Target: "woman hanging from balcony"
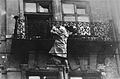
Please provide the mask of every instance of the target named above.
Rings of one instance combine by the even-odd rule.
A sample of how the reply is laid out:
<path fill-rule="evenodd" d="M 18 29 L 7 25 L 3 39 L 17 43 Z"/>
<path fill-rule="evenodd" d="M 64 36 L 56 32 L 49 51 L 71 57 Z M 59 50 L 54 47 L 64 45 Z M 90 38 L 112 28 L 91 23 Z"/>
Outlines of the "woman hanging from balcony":
<path fill-rule="evenodd" d="M 70 34 L 72 34 L 70 31 L 70 27 L 64 26 L 59 22 L 56 22 L 55 25 L 54 24 L 51 30 L 51 33 L 53 33 L 55 38 L 55 41 L 53 46 L 49 52 L 52 56 L 53 60 L 57 63 L 61 64 L 63 61 L 68 69 L 69 65 L 68 67 L 67 54 L 67 40 Z"/>
<path fill-rule="evenodd" d="M 53 55 L 66 58 L 67 56 L 67 50 L 66 45 L 67 47 L 67 41 L 69 34 L 66 28 L 61 25 L 58 23 L 55 25 L 57 26 L 53 26 L 51 30 L 51 33 L 55 34 L 54 35 L 54 37 L 55 41 L 53 46 L 49 52 L 50 53 Z"/>

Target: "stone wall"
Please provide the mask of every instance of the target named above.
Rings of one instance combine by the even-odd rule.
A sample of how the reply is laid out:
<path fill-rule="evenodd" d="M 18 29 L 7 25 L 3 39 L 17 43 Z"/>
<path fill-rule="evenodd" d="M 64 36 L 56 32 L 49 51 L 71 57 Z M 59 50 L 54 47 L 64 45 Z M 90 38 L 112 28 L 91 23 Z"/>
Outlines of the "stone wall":
<path fill-rule="evenodd" d="M 107 74 L 105 74 L 103 79 L 120 79 L 120 74 L 119 76 L 118 69 L 116 59 L 115 57 L 107 57 L 105 60 L 105 73 Z"/>
<path fill-rule="evenodd" d="M 91 17 L 93 22 L 104 22 L 108 21 L 112 19 L 111 16 L 111 12 L 109 8 L 109 2 L 108 4 L 107 0 L 87 0 L 90 2 L 91 10 Z"/>

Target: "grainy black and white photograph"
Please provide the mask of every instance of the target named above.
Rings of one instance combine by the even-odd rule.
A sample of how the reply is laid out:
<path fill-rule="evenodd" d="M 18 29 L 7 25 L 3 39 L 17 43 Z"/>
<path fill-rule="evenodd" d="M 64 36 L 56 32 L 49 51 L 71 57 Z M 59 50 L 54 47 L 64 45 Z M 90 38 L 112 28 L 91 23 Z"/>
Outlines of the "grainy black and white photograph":
<path fill-rule="evenodd" d="M 120 21 L 120 0 L 0 0 L 0 79 L 120 79 Z"/>

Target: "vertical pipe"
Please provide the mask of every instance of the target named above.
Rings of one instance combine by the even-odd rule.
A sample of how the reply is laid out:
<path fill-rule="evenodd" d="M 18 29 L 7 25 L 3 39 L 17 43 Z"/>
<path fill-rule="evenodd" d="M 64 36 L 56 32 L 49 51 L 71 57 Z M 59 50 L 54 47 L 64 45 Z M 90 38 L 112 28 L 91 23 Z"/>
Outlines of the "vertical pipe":
<path fill-rule="evenodd" d="M 5 53 L 6 51 L 6 45 L 5 41 L 6 33 L 6 0 L 0 0 L 0 39 L 1 43 L 0 48 L 0 53 Z"/>
<path fill-rule="evenodd" d="M 62 9 L 61 4 L 61 0 L 52 0 L 53 10 L 54 20 L 57 21 L 62 21 L 62 10 L 61 7 Z"/>
<path fill-rule="evenodd" d="M 116 59 L 117 63 L 116 61 L 118 72 L 119 76 L 120 74 L 120 64 L 119 51 L 117 47 L 115 54 L 116 52 Z"/>
<path fill-rule="evenodd" d="M 115 52 L 116 56 L 116 57 L 117 63 L 116 61 L 118 68 L 118 72 L 120 75 L 120 59 L 119 54 L 120 56 L 119 52 L 120 46 L 119 40 L 120 42 L 120 26 L 119 28 L 120 24 L 120 6 L 119 5 L 120 1 L 118 0 L 110 0 L 108 1 L 109 3 L 109 7 L 110 5 L 112 19 L 114 24 L 113 25 L 113 29 L 115 37 L 115 41 L 119 42 L 118 43 L 118 46 L 116 47 L 118 47 Z"/>
<path fill-rule="evenodd" d="M 6 21 L 6 0 L 0 0 L 0 35 L 3 36 L 3 39 L 5 34 Z"/>
<path fill-rule="evenodd" d="M 7 14 L 5 16 L 5 29 L 4 27 L 5 31 L 5 38 L 6 40 L 7 28 Z M 6 14 L 7 12 L 7 1 L 5 0 L 5 8 Z M 7 54 L 7 43 L 6 42 L 8 41 L 5 41 L 5 51 Z"/>
<path fill-rule="evenodd" d="M 1 35 L 5 35 L 6 22 L 6 12 L 7 14 L 6 9 L 6 0 L 0 0 L 0 33 Z"/>
<path fill-rule="evenodd" d="M 5 15 L 5 34 L 6 36 L 7 28 L 7 15 Z M 7 4 L 6 0 L 5 1 L 5 10 L 7 14 Z"/>
<path fill-rule="evenodd" d="M 23 6 L 24 8 L 23 1 L 24 0 L 19 0 L 19 11 L 23 17 L 24 15 L 24 11 Z"/>

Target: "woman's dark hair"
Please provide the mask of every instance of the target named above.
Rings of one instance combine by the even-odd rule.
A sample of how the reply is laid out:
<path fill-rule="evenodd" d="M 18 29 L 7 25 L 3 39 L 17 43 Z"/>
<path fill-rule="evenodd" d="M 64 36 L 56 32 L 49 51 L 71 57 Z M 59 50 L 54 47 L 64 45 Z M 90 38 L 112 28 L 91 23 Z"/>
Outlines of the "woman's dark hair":
<path fill-rule="evenodd" d="M 70 27 L 66 26 L 65 27 L 66 29 L 71 32 L 75 32 L 77 30 L 75 29 L 71 26 Z"/>

